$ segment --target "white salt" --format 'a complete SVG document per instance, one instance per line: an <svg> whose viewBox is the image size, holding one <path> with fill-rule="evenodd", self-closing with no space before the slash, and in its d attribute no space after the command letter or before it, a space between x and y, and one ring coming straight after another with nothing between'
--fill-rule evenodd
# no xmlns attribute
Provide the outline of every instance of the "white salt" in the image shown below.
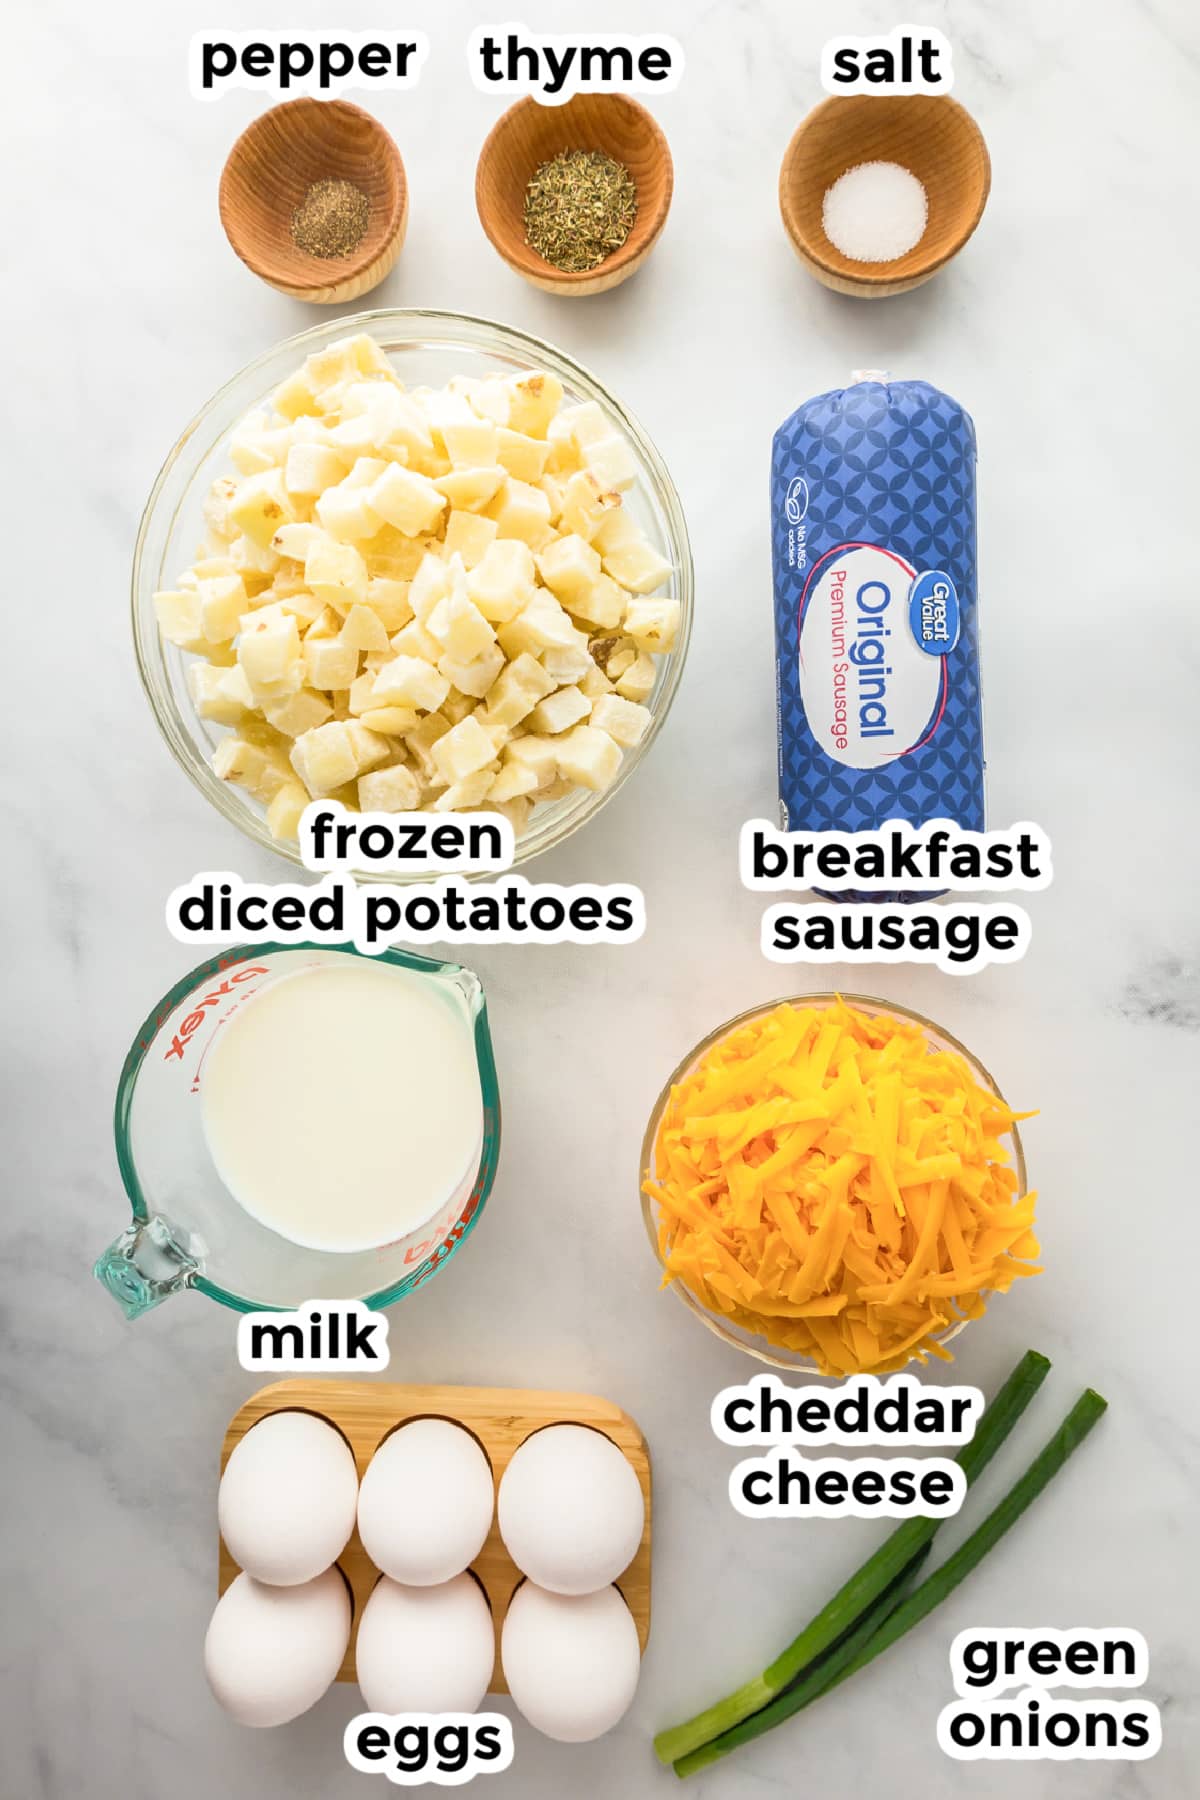
<svg viewBox="0 0 1200 1800"><path fill-rule="evenodd" d="M891 262L917 245L926 228L928 208L924 185L909 170L894 162L872 161L849 168L823 195L823 223L827 237L848 260L859 262Z"/></svg>

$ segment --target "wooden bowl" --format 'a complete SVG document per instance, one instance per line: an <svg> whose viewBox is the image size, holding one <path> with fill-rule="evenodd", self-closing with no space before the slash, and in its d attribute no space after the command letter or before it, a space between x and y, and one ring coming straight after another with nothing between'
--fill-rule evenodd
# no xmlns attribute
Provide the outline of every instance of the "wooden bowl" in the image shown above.
<svg viewBox="0 0 1200 1800"><path fill-rule="evenodd" d="M673 192L673 164L666 137L654 117L636 101L622 94L578 95L560 107L545 107L528 97L517 102L496 123L483 145L476 172L476 203L482 226L495 248L512 269L543 291L565 295L587 295L605 291L628 279L646 260L665 224ZM574 274L556 270L526 243L523 205L528 183L539 165L562 152L575 149L599 151L626 165L636 186L638 205L636 221L624 245L594 269Z"/></svg>
<svg viewBox="0 0 1200 1800"><path fill-rule="evenodd" d="M984 138L970 114L951 97L853 95L828 97L803 120L788 145L780 173L780 205L785 227L802 262L825 286L858 297L881 297L906 291L928 280L955 256L977 228L990 188L990 161ZM906 167L925 185L929 220L922 238L910 251L890 262L856 262L844 256L826 236L822 218L824 194L849 168L871 161L890 161Z"/></svg>
<svg viewBox="0 0 1200 1800"><path fill-rule="evenodd" d="M408 188L398 147L375 118L350 102L299 98L266 111L245 130L233 146L222 173L219 200L221 220L232 248L250 270L271 286L292 297L318 304L331 304L355 299L376 286L392 269L403 245L408 213ZM361 243L349 256L324 259L301 250L291 235L292 216L312 184L327 179L346 179L367 195L370 205L369 223Z"/></svg>

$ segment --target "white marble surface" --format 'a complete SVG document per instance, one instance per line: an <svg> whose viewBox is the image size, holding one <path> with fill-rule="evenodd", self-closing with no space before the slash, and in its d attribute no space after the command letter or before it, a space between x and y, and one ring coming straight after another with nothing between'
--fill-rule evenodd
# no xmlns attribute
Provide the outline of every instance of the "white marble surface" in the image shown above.
<svg viewBox="0 0 1200 1800"><path fill-rule="evenodd" d="M475 959L489 991L507 1106L503 1168L484 1226L449 1271L392 1317L398 1377L578 1387L614 1396L641 1420L656 1454L655 1628L635 1709L609 1740L572 1752L518 1730L517 1766L489 1791L546 1800L571 1788L606 1800L671 1792L649 1737L762 1666L879 1536L873 1525L751 1524L734 1518L706 1411L715 1388L752 1372L658 1292L636 1205L635 1158L649 1104L681 1051L723 1017L790 984L757 953L758 904L735 880L736 827L773 808L772 675L765 478L770 431L795 402L867 364L932 378L968 404L981 435L981 541L992 817L1035 816L1054 836L1057 872L1025 964L957 982L930 971L833 972L930 1012L974 1046L1016 1100L1043 1108L1027 1131L1048 1267L963 1339L958 1373L990 1389L1030 1342L1056 1361L1028 1431L1041 1437L1087 1382L1109 1395L1111 1413L1061 1483L943 1613L833 1700L694 1782L696 1796L738 1800L795 1793L1184 1800L1196 1764L1194 1275L1198 1251L1194 1140L1200 1036L1196 763L1194 180L1200 41L1186 0L939 3L925 12L954 39L961 95L988 134L996 179L977 241L926 290L870 307L828 295L795 264L775 212L776 169L792 127L818 96L814 68L827 35L894 24L883 4L523 2L530 24L659 25L682 37L690 60L682 89L657 105L676 156L677 194L666 238L639 279L604 300L566 304L536 294L503 269L477 227L471 194L475 152L500 104L472 90L461 57L469 28L506 11L473 2L398 8L430 31L434 52L420 91L373 102L404 151L414 192L409 244L374 303L470 308L543 333L593 366L642 417L675 473L691 523L700 588L694 650L670 724L645 768L592 828L538 867L547 879L633 878L645 885L651 929L632 950L498 950ZM221 158L260 103L243 92L201 107L183 84L188 34L229 21L232 9L53 0L8 18L3 278L10 315L3 393L7 481L18 501L6 527L7 756L6 1273L3 1289L0 1790L17 1800L238 1800L365 1793L339 1751L356 1696L340 1688L293 1728L251 1736L220 1715L202 1681L199 1646L214 1593L214 1464L224 1421L256 1383L235 1367L232 1316L190 1295L127 1327L87 1271L124 1216L108 1125L114 1080L136 1020L189 962L161 924L167 889L201 866L280 874L203 805L159 742L136 678L127 622L127 573L141 503L178 427L232 370L313 315L255 283L227 249L215 211ZM1151 1765L952 1766L933 1741L953 1633L970 1623L1134 1625L1148 1636L1167 1744ZM257 0L238 25L395 22L391 6L290 7ZM1027 1437L985 1481L989 1499L1026 1459Z"/></svg>

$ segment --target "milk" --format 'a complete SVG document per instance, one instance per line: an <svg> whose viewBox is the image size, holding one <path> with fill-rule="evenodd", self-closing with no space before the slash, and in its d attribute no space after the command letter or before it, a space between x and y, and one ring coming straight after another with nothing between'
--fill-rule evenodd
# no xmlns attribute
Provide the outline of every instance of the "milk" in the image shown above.
<svg viewBox="0 0 1200 1800"><path fill-rule="evenodd" d="M248 999L217 1034L202 1070L201 1099L205 1138L220 1178L249 1215L295 1244L328 1252L354 1252L390 1243L428 1222L448 1200L468 1194L480 1161L483 1130L483 1104L470 1020L449 992L420 975L391 966L345 959L344 964L322 964L279 979Z"/></svg>

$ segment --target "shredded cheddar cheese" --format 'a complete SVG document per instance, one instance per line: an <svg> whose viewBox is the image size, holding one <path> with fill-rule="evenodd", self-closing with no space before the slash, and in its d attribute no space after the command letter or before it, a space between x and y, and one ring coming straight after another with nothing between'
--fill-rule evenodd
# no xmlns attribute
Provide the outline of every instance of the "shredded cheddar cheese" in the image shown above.
<svg viewBox="0 0 1200 1800"><path fill-rule="evenodd" d="M1021 1195L1002 1140L1020 1116L978 1083L961 1055L932 1048L918 1024L891 1015L870 1016L840 1001L825 1008L786 1003L725 1036L670 1092L644 1187L658 1207L658 1237L668 1282L681 1281L705 1308L782 1348L809 1355L825 1374L883 1373L932 1355L951 1360L940 1339L957 1322L982 1315L988 1291L1005 1291L1018 1276L1036 1274L1039 1246L1033 1231L1036 1194Z"/></svg>

